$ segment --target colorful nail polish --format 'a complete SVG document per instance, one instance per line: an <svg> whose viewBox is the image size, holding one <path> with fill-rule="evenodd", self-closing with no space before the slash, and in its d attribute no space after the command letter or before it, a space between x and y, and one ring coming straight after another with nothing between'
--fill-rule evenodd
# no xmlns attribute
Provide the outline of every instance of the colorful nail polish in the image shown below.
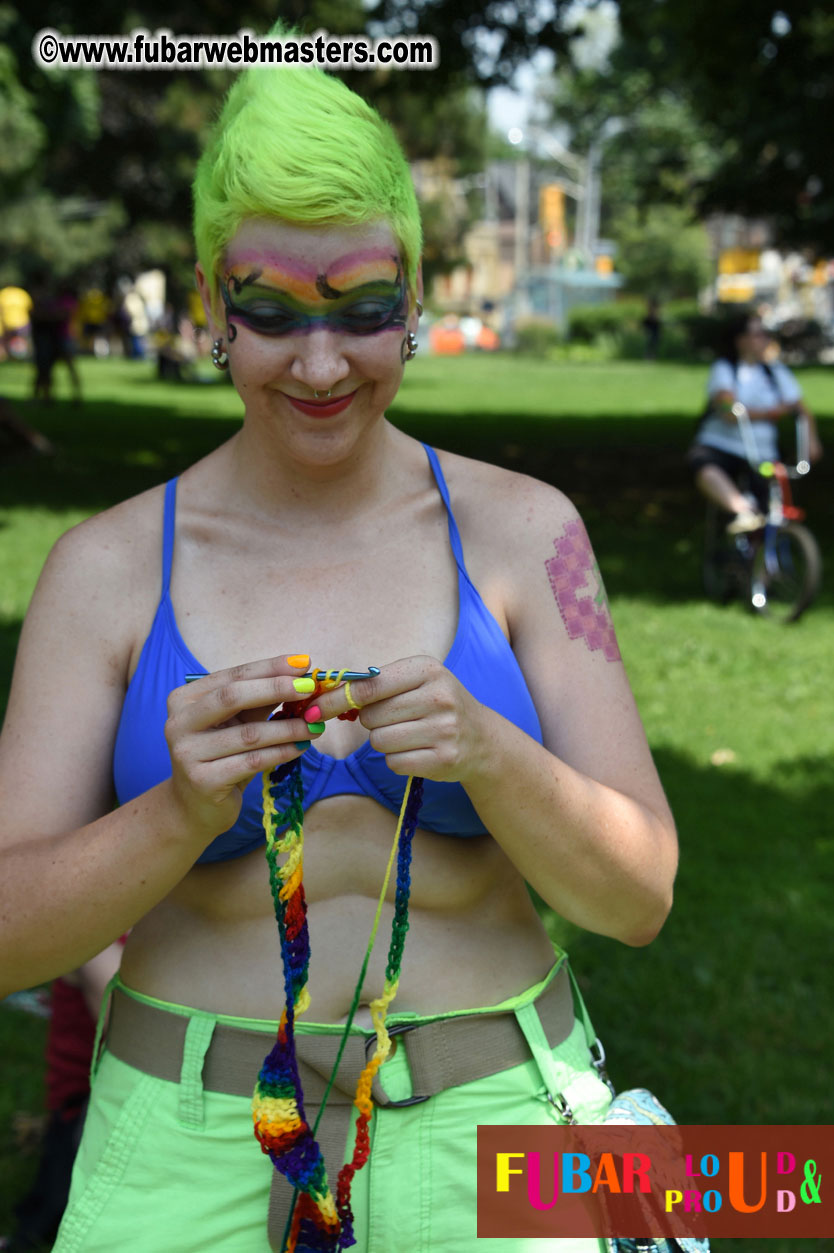
<svg viewBox="0 0 834 1253"><path fill-rule="evenodd" d="M304 711L303 716L308 723L318 722L321 718L321 710L317 705L313 705Z"/></svg>
<svg viewBox="0 0 834 1253"><path fill-rule="evenodd" d="M295 668L306 670L310 664L310 655L295 654L287 657L287 664Z"/></svg>
<svg viewBox="0 0 834 1253"><path fill-rule="evenodd" d="M308 724L308 732L317 734L325 731L325 721L319 721Z"/></svg>
<svg viewBox="0 0 834 1253"><path fill-rule="evenodd" d="M302 752L308 749L311 745L311 741L301 741L294 743L294 747L298 750Z"/></svg>
<svg viewBox="0 0 834 1253"><path fill-rule="evenodd" d="M293 679L293 686L296 692L300 694L309 694L315 692L316 684L313 678L305 677Z"/></svg>

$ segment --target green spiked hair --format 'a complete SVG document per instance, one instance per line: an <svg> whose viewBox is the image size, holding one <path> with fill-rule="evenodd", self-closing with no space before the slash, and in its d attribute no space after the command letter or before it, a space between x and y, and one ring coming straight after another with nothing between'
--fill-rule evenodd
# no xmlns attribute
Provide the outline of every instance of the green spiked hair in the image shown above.
<svg viewBox="0 0 834 1253"><path fill-rule="evenodd" d="M354 225L386 220L398 242L409 287L414 292L422 239L419 212L408 166L392 130L373 108L338 80L318 69L286 66L252 69L241 74L231 87L215 129L199 162L193 186L195 238L198 258L216 296L218 272L225 248L246 218L275 217L296 225Z"/></svg>

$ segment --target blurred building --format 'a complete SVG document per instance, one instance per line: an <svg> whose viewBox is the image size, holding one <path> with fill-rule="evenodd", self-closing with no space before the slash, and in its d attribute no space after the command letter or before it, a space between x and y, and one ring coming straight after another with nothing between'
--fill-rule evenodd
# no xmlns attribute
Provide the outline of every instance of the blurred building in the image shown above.
<svg viewBox="0 0 834 1253"><path fill-rule="evenodd" d="M780 326L793 320L813 320L826 327L834 324L834 261L811 257L799 252L781 251L774 247L768 222L729 214L711 216L705 224L712 243L717 271L713 296L718 303L756 305L769 325Z"/></svg>
<svg viewBox="0 0 834 1253"><path fill-rule="evenodd" d="M489 309L505 338L517 322L532 318L548 320L564 330L570 309L576 305L612 300L623 282L614 270L613 248L608 241L598 241L592 257L582 255L574 245L575 219L566 203L565 191L558 181L531 169L529 161L498 160L490 163L478 180L462 180L465 185L456 192L463 221L467 192L477 189L482 205L483 215L466 230L463 239L464 262L435 280L429 299L436 311L464 315ZM450 177L448 169L430 172L423 168L414 174L418 194L439 193L442 177ZM448 193L450 204L454 202L453 192Z"/></svg>

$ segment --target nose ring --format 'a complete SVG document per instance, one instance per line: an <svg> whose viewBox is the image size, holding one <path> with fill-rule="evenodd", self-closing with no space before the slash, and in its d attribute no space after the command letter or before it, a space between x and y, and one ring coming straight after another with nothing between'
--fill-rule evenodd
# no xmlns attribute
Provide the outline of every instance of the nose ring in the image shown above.
<svg viewBox="0 0 834 1253"><path fill-rule="evenodd" d="M330 398L332 394L332 389L329 389L325 392L320 392L314 389L313 394L315 399L319 399L323 396L326 398Z"/></svg>

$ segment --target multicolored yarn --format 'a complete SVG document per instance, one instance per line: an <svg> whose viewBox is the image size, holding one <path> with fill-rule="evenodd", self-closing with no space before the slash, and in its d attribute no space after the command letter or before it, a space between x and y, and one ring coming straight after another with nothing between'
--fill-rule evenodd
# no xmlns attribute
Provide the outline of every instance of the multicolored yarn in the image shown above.
<svg viewBox="0 0 834 1253"><path fill-rule="evenodd" d="M342 1229L342 1243L337 1247L345 1248L355 1243L350 1198L353 1177L366 1163L370 1154L369 1124L372 1116L371 1090L374 1077L390 1053L391 1041L385 1024L388 1008L397 994L406 933L409 927L408 908L410 893L410 869L413 839L422 799L423 779L411 776L407 782L390 857L365 959L348 1020L349 1025L358 1002L386 893L395 850L397 858L397 884L384 987L381 996L370 1002L371 1019L377 1036L375 1051L359 1078L354 1103L359 1112L353 1156L340 1170L337 1185L337 1208Z"/></svg>
<svg viewBox="0 0 834 1253"><path fill-rule="evenodd" d="M367 949L331 1077L319 1114L320 1118L337 1071L359 1001L395 858L398 864L394 914L383 992L369 1007L377 1037L375 1051L359 1078L354 1102L359 1111L353 1155L339 1173L335 1200L329 1187L322 1153L306 1118L295 1049L294 1018L310 1006L307 984L310 950L306 900L303 885L303 783L298 759L263 775L263 820L266 837L266 855L282 954L285 1000L275 1044L261 1067L253 1098L255 1133L265 1154L296 1189L296 1198L283 1253L336 1253L355 1244L350 1196L353 1177L370 1155L369 1125L372 1114L371 1089L374 1076L390 1052L391 1042L385 1024L387 1011L397 992L408 921L411 851L422 795L422 779L409 778ZM339 685L343 672L331 671L308 698L286 704L278 716L296 716L320 694ZM279 838L275 832L285 826L285 834ZM275 796L282 798L280 811L276 806Z"/></svg>

